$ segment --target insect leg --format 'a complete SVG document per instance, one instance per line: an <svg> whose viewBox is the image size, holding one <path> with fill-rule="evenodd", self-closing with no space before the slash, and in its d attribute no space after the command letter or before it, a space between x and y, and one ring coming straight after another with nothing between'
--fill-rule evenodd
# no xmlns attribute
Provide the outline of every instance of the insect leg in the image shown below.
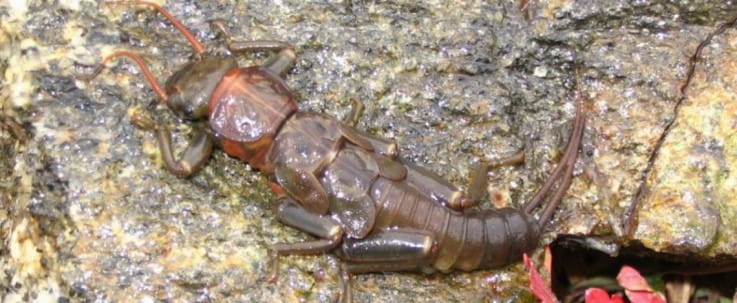
<svg viewBox="0 0 737 303"><path fill-rule="evenodd" d="M435 255L437 251L436 243L431 233L426 231L410 229L398 229L379 232L362 239L346 239L336 254L347 263L341 265L341 282L342 292L340 302L351 302L351 274L356 273L415 270L428 263Z"/></svg>
<svg viewBox="0 0 737 303"><path fill-rule="evenodd" d="M461 210L478 205L484 195L486 187L488 184L488 177L487 173L489 169L505 166L516 165L524 162L524 152L521 151L513 155L489 162L483 161L475 164L470 176L470 181L467 189L460 199L453 201L449 201L449 207L457 210Z"/></svg>
<svg viewBox="0 0 737 303"><path fill-rule="evenodd" d="M384 231L370 235L363 239L345 239L338 253L340 257L347 262L347 270L352 273L388 271L397 271L417 269L423 265L427 265L437 252L436 242L433 235L426 231L410 229L395 229L397 230Z"/></svg>
<svg viewBox="0 0 737 303"><path fill-rule="evenodd" d="M349 114L349 116L345 118L345 123L353 127L355 127L359 121L363 113L365 108L364 103L356 99L351 99L352 104L351 111Z"/></svg>
<svg viewBox="0 0 737 303"><path fill-rule="evenodd" d="M268 40L262 40L244 41L234 39L225 26L222 20L216 20L212 22L212 26L226 38L228 49L232 52L247 52L271 50L279 51L277 54L272 56L264 62L261 66L266 69L280 75L286 74L295 64L297 55L294 51L293 46L288 43L282 41Z"/></svg>
<svg viewBox="0 0 737 303"><path fill-rule="evenodd" d="M376 137L369 134L361 130L346 126L340 128L348 138L357 139L363 142L367 142L371 147L372 151L393 159L395 159L398 153L398 147L394 141ZM363 108L361 101L355 101L359 103L355 103L350 114L349 114L351 118L346 118L346 124L357 123L359 117L352 118L356 115L360 115L356 113L357 110L355 104L361 104L360 109L362 112Z"/></svg>
<svg viewBox="0 0 737 303"><path fill-rule="evenodd" d="M164 159L165 164L172 173L178 176L188 176L198 171L211 155L213 148L213 141L209 134L205 132L201 132L195 136L193 140L188 145L180 160L175 158L171 144L171 139L169 131L164 127L159 127L156 132L159 147Z"/></svg>
<svg viewBox="0 0 737 303"><path fill-rule="evenodd" d="M347 268L344 264L340 264L340 284L342 291L338 302L345 303L352 303L352 296L351 275Z"/></svg>
<svg viewBox="0 0 737 303"><path fill-rule="evenodd" d="M180 159L175 158L172 146L170 133L166 127L157 125L147 112L135 111L130 117L131 123L143 129L155 132L159 145L159 149L163 157L167 169L177 176L184 177L191 175L200 169L211 155L213 148L213 141L210 135L206 132L200 131L189 143Z"/></svg>
<svg viewBox="0 0 737 303"><path fill-rule="evenodd" d="M297 56L290 44L288 48L284 48L276 54L267 59L262 65L262 67L279 75L284 76L294 65L296 61ZM248 47L247 42L243 42L243 47ZM258 42L256 41L250 41L253 42Z"/></svg>
<svg viewBox="0 0 737 303"><path fill-rule="evenodd" d="M299 243L279 243L270 245L272 273L270 280L274 281L278 274L278 256L297 254L317 254L329 251L338 246L340 243L344 234L343 229L338 222L329 217L319 215L309 212L292 199L287 197L283 197L276 201L278 202L276 218L283 223L320 238L317 240Z"/></svg>
<svg viewBox="0 0 737 303"><path fill-rule="evenodd" d="M487 173L490 168L495 168L501 166L512 165L520 163L525 160L522 151L514 155L490 162L480 162L475 165L470 177L469 189L465 191L455 186L427 169L420 167L406 161L402 161L408 168L407 176L406 180L408 184L422 193L431 200L447 208L460 211L477 205L483 196L487 183Z"/></svg>
<svg viewBox="0 0 737 303"><path fill-rule="evenodd" d="M439 176L428 170L400 158L399 160L408 168L407 171L406 181L408 185L414 188L430 200L435 202L442 206L450 208L450 205L456 205L463 196L463 191Z"/></svg>

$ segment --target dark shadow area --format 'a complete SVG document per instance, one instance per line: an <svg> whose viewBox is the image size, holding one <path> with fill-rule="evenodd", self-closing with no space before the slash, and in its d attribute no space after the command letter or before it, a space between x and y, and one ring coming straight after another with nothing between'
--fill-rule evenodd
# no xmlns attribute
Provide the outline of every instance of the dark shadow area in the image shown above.
<svg viewBox="0 0 737 303"><path fill-rule="evenodd" d="M612 293L622 290L615 280L622 266L629 265L641 273L655 289L664 293L670 297L676 295L681 299L668 301L689 302L719 302L719 298L732 298L737 288L737 258L727 257L704 260L703 257L657 253L640 245L636 245L622 248L618 256L613 257L603 252L589 248L584 245L584 239L568 236L561 237L550 245L553 258L551 276L553 292L564 302L583 302L583 296L586 289L594 287L602 288Z"/></svg>

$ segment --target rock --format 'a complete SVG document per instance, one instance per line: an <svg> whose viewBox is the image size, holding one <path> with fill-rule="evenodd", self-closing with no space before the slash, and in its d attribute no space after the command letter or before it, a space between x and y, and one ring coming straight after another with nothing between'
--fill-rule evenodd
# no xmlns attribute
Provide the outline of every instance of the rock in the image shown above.
<svg viewBox="0 0 737 303"><path fill-rule="evenodd" d="M520 206L533 195L561 156L575 108L569 96L577 64L583 72L582 88L589 96L586 133L573 184L557 213L542 245L564 233L595 239L613 239L620 246L635 240L656 251L701 257L734 256L735 177L735 150L734 67L734 29L716 37L706 50L679 115L673 114L689 56L705 36L730 17L730 2L618 1L500 1L392 2L352 1L320 3L297 1L170 1L162 5L214 51L224 52L223 42L209 26L208 20L222 19L236 38L284 40L294 45L300 59L286 79L304 109L345 117L352 98L364 101L367 110L358 127L376 135L396 140L404 157L463 185L473 162L481 158L496 158L525 149L526 165L493 170L489 189L495 206ZM176 148L182 148L193 130L162 107L134 64L123 60L113 62L92 82L77 81L75 75L89 74L105 55L122 48L141 54L160 83L193 57L191 47L163 17L146 7L99 6L95 1L27 2L0 3L0 70L4 71L0 94L0 186L3 206L0 215L0 237L5 245L0 252L0 281L8 302L49 299L63 301L335 301L339 295L337 261L333 255L281 257L279 281L268 283L267 244L304 241L310 237L274 221L267 179L245 164L217 152L201 172L190 178L177 178L165 170L152 133L132 127L128 113L134 108L154 111L158 120L173 129ZM355 301L399 302L476 301L491 298L507 301L532 300L523 268L518 264L502 270L430 275L398 273L360 275L353 279ZM623 216L644 179L642 174L662 132L670 120L676 120L647 179L649 190L638 211L639 222L633 239L622 238ZM241 55L241 65L259 64L268 54Z"/></svg>

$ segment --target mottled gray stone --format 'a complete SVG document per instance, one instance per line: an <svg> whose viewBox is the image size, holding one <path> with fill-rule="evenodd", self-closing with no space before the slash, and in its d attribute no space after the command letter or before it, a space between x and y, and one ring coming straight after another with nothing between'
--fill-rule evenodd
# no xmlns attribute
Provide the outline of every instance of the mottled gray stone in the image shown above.
<svg viewBox="0 0 737 303"><path fill-rule="evenodd" d="M732 1L529 1L526 11L519 9L520 1L171 1L162 4L216 52L225 50L207 21L223 18L234 35L246 39L279 39L294 44L300 60L286 78L303 109L345 117L352 97L363 101L367 109L358 126L376 135L397 140L403 156L462 185L473 161L526 151L525 166L492 171L489 190L494 206L518 206L531 197L557 162L569 131L575 105L567 97L574 79L574 61L583 66L583 89L589 95L587 129L572 188L557 213L546 241L561 233L622 242L622 216L642 180L642 172L660 134L671 119L688 58L698 43L736 9ZM142 54L160 82L193 57L188 44L163 18L147 8L101 7L94 1L13 1L0 4L0 138L1 207L0 214L0 288L8 302L51 299L97 302L135 301L333 302L339 294L336 257L283 257L278 282L267 282L267 244L300 241L310 238L274 221L267 179L241 162L217 152L203 171L190 178L177 178L165 170L152 135L131 125L127 114L133 107L145 108L157 99L131 62L115 62L90 84L73 79L116 49L127 49ZM652 174L651 194L644 199L635 240L657 251L702 256L735 255L735 195L729 195L735 164L734 105L734 29L709 46L708 72L701 71L691 91L700 107L691 107L691 117L708 107L724 109L712 116L722 128L700 140L688 141L675 132L667 139L686 152L680 157L663 156ZM354 279L354 299L359 302L507 302L532 299L521 264L507 269L431 276L402 273L361 275ZM181 148L192 130L161 107L156 113L174 129L176 145ZM678 160L704 169L709 174L659 174ZM243 55L241 65L258 64L267 54ZM663 203L672 203L691 216L675 216ZM684 118L688 130L699 132L704 127ZM711 86L720 85L717 98L708 98ZM686 180L686 192L677 192L684 186L666 180ZM708 153L712 160L688 160ZM715 184L718 190L699 191Z"/></svg>

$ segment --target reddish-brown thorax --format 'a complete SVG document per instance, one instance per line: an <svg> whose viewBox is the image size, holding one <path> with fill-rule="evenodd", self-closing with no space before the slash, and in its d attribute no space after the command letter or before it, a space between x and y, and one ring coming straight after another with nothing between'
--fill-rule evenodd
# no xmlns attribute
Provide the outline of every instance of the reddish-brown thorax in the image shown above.
<svg viewBox="0 0 737 303"><path fill-rule="evenodd" d="M286 119L299 109L291 93L282 79L268 70L259 67L235 68L227 73L212 93L209 106L209 120L210 126L216 136L221 140L223 150L228 154L247 162L252 166L266 173L270 173L274 170L265 161L266 156L277 132Z"/></svg>

